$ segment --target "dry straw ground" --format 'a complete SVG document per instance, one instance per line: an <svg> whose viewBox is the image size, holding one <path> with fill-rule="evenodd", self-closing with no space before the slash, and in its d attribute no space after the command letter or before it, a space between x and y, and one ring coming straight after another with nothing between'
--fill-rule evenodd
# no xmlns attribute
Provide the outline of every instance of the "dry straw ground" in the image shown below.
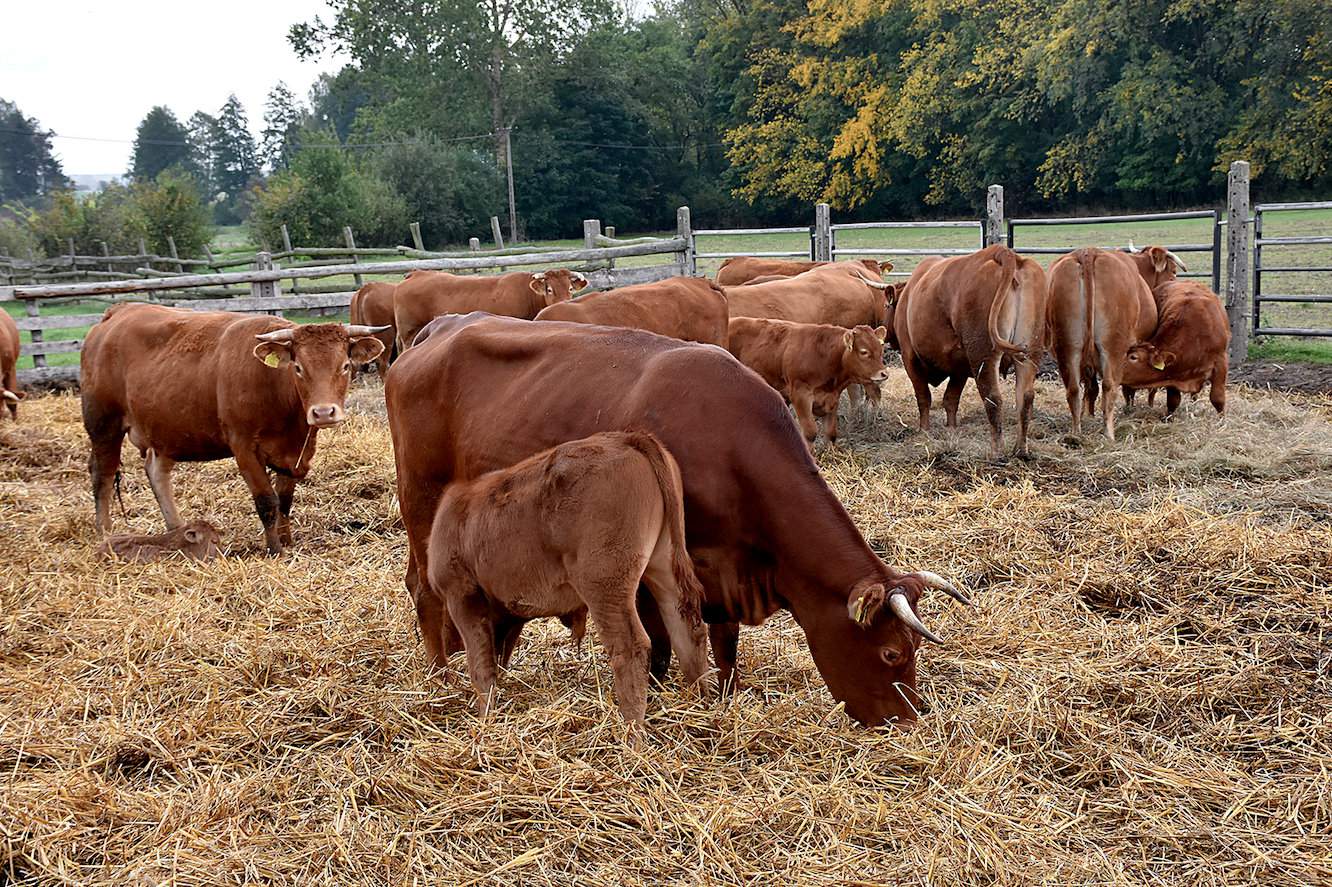
<svg viewBox="0 0 1332 887"><path fill-rule="evenodd" d="M969 393L960 434L912 435L909 389L899 371L879 418L852 421L845 449L820 453L826 475L869 539L893 562L944 572L977 593L973 610L932 600L924 615L951 643L922 649L923 685L935 708L913 732L859 730L830 702L794 623L782 617L743 634L741 656L753 687L731 702L693 703L669 687L651 706L649 742L627 749L609 699L609 668L594 644L577 656L557 624L534 626L505 680L499 712L479 723L465 683L427 676L400 577L404 543L392 506L392 461L376 384L356 391L349 425L322 438L312 480L297 494L296 549L280 559L262 558L248 496L230 463L182 467L177 476L184 512L218 522L232 549L215 564L105 565L96 561L77 400L63 395L27 401L20 426L0 426L0 519L5 565L0 591L0 882L47 884L839 884L1328 883L1332 878L1332 592L1332 402L1237 390L1223 425L1201 401L1168 426L1141 407L1121 424L1121 442L1066 441L1062 392L1041 384L1033 462L987 462L981 409ZM149 531L160 519L128 446L125 501L133 527Z"/></svg>

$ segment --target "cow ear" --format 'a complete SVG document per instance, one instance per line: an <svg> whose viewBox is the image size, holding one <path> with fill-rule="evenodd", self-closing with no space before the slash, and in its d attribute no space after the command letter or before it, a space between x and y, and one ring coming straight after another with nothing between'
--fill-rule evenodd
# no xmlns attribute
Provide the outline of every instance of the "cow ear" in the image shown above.
<svg viewBox="0 0 1332 887"><path fill-rule="evenodd" d="M184 537L187 542L191 544L197 544L201 539L201 533L196 529L187 529L184 534Z"/></svg>
<svg viewBox="0 0 1332 887"><path fill-rule="evenodd" d="M1151 258L1154 270L1159 273L1165 271L1169 265L1170 261L1167 251L1163 247L1157 246L1153 246L1148 251Z"/></svg>
<svg viewBox="0 0 1332 887"><path fill-rule="evenodd" d="M865 588L857 595L854 590L848 602L848 612L852 621L862 626L869 626L882 609L887 599L887 595L884 586L878 582Z"/></svg>
<svg viewBox="0 0 1332 887"><path fill-rule="evenodd" d="M1158 352L1153 364L1158 370L1162 370L1176 361L1177 357L1176 353L1169 351Z"/></svg>
<svg viewBox="0 0 1332 887"><path fill-rule="evenodd" d="M529 283L529 287L533 293L544 297L547 291L547 287L544 273L532 274L532 278Z"/></svg>
<svg viewBox="0 0 1332 887"><path fill-rule="evenodd" d="M844 334L843 339L845 350L850 351L853 349L854 336L853 331L847 330Z"/></svg>
<svg viewBox="0 0 1332 887"><path fill-rule="evenodd" d="M384 350L383 343L377 338L373 336L362 336L351 339L349 347L349 358L353 363L360 364L368 363L378 357Z"/></svg>
<svg viewBox="0 0 1332 887"><path fill-rule="evenodd" d="M875 328L874 333L879 340L880 344L884 344L886 342L887 330L885 326L879 326Z"/></svg>
<svg viewBox="0 0 1332 887"><path fill-rule="evenodd" d="M293 362L293 356L289 344L280 342L269 342L265 341L255 346L253 353L256 358L267 366L275 368L285 367Z"/></svg>

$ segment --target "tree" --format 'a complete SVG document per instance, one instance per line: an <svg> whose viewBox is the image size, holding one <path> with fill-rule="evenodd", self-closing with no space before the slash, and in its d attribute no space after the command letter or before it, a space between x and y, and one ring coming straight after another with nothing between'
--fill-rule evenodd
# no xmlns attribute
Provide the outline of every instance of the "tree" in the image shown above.
<svg viewBox="0 0 1332 887"><path fill-rule="evenodd" d="M191 170L193 161L188 132L171 110L164 106L159 105L153 107L139 124L135 138L129 175L133 179L139 181L153 181L162 171L175 167L185 170Z"/></svg>
<svg viewBox="0 0 1332 887"><path fill-rule="evenodd" d="M280 81L269 93L266 104L260 152L260 156L271 172L288 168L292 157L298 148L300 131L308 115L305 109L284 82Z"/></svg>
<svg viewBox="0 0 1332 887"><path fill-rule="evenodd" d="M182 256L199 256L212 235L209 213L200 198L196 181L180 168L172 168L161 173L155 181L137 181L132 188L133 203L142 219L142 226L149 249L160 255L168 255L170 236Z"/></svg>
<svg viewBox="0 0 1332 887"><path fill-rule="evenodd" d="M212 167L210 177L212 186L219 196L214 218L221 224L230 224L240 221L243 216L242 200L250 184L260 174L256 145L248 127L248 122L243 106L233 93L221 108L211 132Z"/></svg>
<svg viewBox="0 0 1332 887"><path fill-rule="evenodd" d="M345 66L335 75L321 73L310 89L310 126L320 130L332 132L342 141L346 141L350 135L360 109L365 106L383 104L383 96L373 92L368 77L355 67Z"/></svg>
<svg viewBox="0 0 1332 887"><path fill-rule="evenodd" d="M210 202L218 191L211 175L216 164L213 140L218 125L217 118L202 111L197 111L189 118L187 138L190 146L190 168L199 184L200 193Z"/></svg>
<svg viewBox="0 0 1332 887"><path fill-rule="evenodd" d="M70 183L63 173L59 160L54 156L51 144L53 133L43 129L35 118L26 117L14 103L0 99L0 203L11 201L27 201L43 197L69 187Z"/></svg>

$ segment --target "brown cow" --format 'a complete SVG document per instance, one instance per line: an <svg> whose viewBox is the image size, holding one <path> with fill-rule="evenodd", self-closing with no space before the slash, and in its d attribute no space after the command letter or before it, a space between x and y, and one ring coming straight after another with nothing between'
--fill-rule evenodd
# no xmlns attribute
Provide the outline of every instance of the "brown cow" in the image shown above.
<svg viewBox="0 0 1332 887"><path fill-rule="evenodd" d="M738 621L757 625L779 608L790 608L807 636L814 659L832 694L852 717L871 726L892 718L908 721L916 717L916 653L920 637L932 637L913 611L928 587L957 591L932 573L902 573L877 558L821 476L781 397L725 351L632 330L551 322L531 324L482 314L437 318L390 370L385 388L401 512L410 545L406 583L413 597L430 661L441 666L460 643L445 611L419 590L429 563L426 548L436 507L446 485L514 464L549 447L606 430L646 430L660 439L679 464L684 490L688 549L705 590L704 618L713 623L712 648L723 683L734 677ZM661 678L670 660L668 637L650 597L640 595L640 611L653 642L652 673Z"/></svg>
<svg viewBox="0 0 1332 887"><path fill-rule="evenodd" d="M6 311L0 310L0 392L12 418L17 421L17 406L23 395L18 385L16 366L21 349L19 333L15 321Z"/></svg>
<svg viewBox="0 0 1332 887"><path fill-rule="evenodd" d="M110 531L110 496L120 468L122 442L127 433L144 458L147 476L169 530L181 526L169 475L176 462L233 458L252 494L269 553L276 554L291 543L290 512L296 483L305 477L315 453L317 430L341 424L352 362L372 361L382 349L375 327L354 327L335 323L298 326L280 318L220 312L204 313L139 303L124 303L110 307L88 334L81 353L82 418L91 443L90 471L99 530Z"/></svg>
<svg viewBox="0 0 1332 887"><path fill-rule="evenodd" d="M1167 417L1174 413L1181 399L1181 392L1197 394L1205 383L1209 385L1209 399L1218 413L1224 413L1228 370L1228 350L1231 336L1227 316L1218 297L1206 287L1193 281L1171 280L1157 287L1153 293L1159 307L1159 320L1156 330L1149 340L1134 344L1128 351L1123 367L1122 384L1131 388L1167 388Z"/></svg>
<svg viewBox="0 0 1332 887"><path fill-rule="evenodd" d="M879 383L885 379L884 350L887 328L859 325L851 330L828 324L804 324L753 318L736 318L730 321L730 352L792 403L801 429L811 447L817 434L814 412L815 400L821 401L826 412L825 432L829 441L835 443L838 435L837 403L842 390L853 384Z"/></svg>
<svg viewBox="0 0 1332 887"><path fill-rule="evenodd" d="M98 549L99 556L137 562L147 562L163 559L177 552L189 558L206 561L220 555L220 535L213 525L203 520L195 520L160 534L152 535L119 534L108 537Z"/></svg>
<svg viewBox="0 0 1332 887"><path fill-rule="evenodd" d="M429 587L421 593L435 595L446 608L465 643L468 670L484 716L496 682L495 611L520 619L580 614L586 606L611 659L618 707L627 722L642 724L646 711L649 641L634 605L640 581L646 585L661 614L689 685L706 672L707 644L700 611L702 591L687 552L679 467L658 440L646 432L598 434L554 447L508 467L447 486L435 512L428 545ZM435 627L422 622L422 633Z"/></svg>
<svg viewBox="0 0 1332 887"><path fill-rule="evenodd" d="M400 352L410 347L420 330L435 317L445 314L462 314L477 311L532 320L545 307L569 299L573 293L587 286L587 280L581 274L564 269L552 269L544 272L513 272L497 276L459 275L443 272L420 272L409 275L396 289L394 301L395 322Z"/></svg>
<svg viewBox="0 0 1332 887"><path fill-rule="evenodd" d="M1072 433L1080 434L1084 402L1087 415L1094 414L1099 379L1105 437L1114 440L1115 409L1129 346L1148 339L1157 326L1158 311L1149 282L1173 279L1178 259L1161 247L1150 247L1138 253L1102 250L1088 246L1058 259L1050 269L1049 327L1052 349L1065 389L1072 420Z"/></svg>
<svg viewBox="0 0 1332 887"><path fill-rule="evenodd" d="M944 400L947 426L956 427L959 402L968 378L975 378L991 428L991 456L997 459L1002 452L1001 405L998 376L1001 355L1012 355L1016 364L1015 394L1019 410L1018 440L1014 451L1020 456L1027 455L1027 430L1034 397L1035 373L1045 344L1046 278L1039 264L999 244L966 256L947 258L927 257L915 269L893 308L893 325L905 368L916 394L921 431L930 428L931 386L948 379Z"/></svg>
<svg viewBox="0 0 1332 887"><path fill-rule="evenodd" d="M714 278L719 286L736 286L754 282L756 278L796 276L812 269L829 264L828 262L787 260L744 256L727 258L718 269ZM892 270L893 265L889 262L880 262L870 259L856 260L867 269L876 281L881 279L882 275Z"/></svg>
<svg viewBox="0 0 1332 887"><path fill-rule="evenodd" d="M721 289L704 278L674 277L665 280L591 293L546 307L536 316L537 321L556 320L639 329L682 340L726 347L728 314L727 300Z"/></svg>
<svg viewBox="0 0 1332 887"><path fill-rule="evenodd" d="M364 285L353 295L350 305L350 320L352 325L382 327L384 331L376 334L384 348L374 361L382 379L397 353L394 311L394 295L397 284L380 281L373 281Z"/></svg>

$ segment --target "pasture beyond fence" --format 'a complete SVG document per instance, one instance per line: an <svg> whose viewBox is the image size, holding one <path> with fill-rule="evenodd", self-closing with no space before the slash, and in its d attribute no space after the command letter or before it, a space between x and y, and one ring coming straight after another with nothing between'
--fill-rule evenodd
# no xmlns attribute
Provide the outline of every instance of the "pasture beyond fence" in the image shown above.
<svg viewBox="0 0 1332 887"><path fill-rule="evenodd" d="M283 251L244 257L249 270L226 272L242 260L209 256L202 260L148 255L93 257L67 255L51 261L53 281L77 273L98 278L83 283L17 282L14 275L25 270L0 257L0 275L8 274L13 286L0 289L0 297L24 300L27 315L17 323L32 336L21 352L33 357L34 369L20 371L23 382L68 382L77 378L77 367L46 367L46 355L78 352L82 340L44 341L44 331L87 329L100 315L43 316L38 308L43 300L137 295L188 308L280 314L284 311L342 311L367 275L401 274L415 270L483 272L530 266L574 265L598 289L701 273L698 265L737 255L829 261L857 257L891 258L899 265L890 274L905 278L916 261L928 255L963 255L990 244L1005 243L1021 253L1052 257L1089 244L1115 250L1128 243L1026 243L1021 229L1146 224L1190 220L1208 223L1208 238L1196 242L1160 243L1175 253L1207 255L1208 263L1196 263L1182 276L1206 279L1223 300L1232 328L1231 363L1246 359L1249 335L1332 336L1332 330L1315 327L1261 327L1261 305L1282 302L1332 305L1332 295L1267 293L1263 288L1262 274L1332 272L1332 264L1263 266L1263 248L1332 244L1332 236L1263 237L1263 214L1332 207L1332 203L1258 204L1250 217L1248 163L1236 161L1229 174L1225 215L1217 210L1064 218L1005 218L1002 185L989 186L984 218L942 221L882 221L833 223L828 204L816 204L811 225L758 228L695 229L687 206L678 209L675 236L619 239L598 220L584 220L582 249L510 246L484 251L473 237L466 252L431 252L423 250L419 225L411 225L412 247L357 248L351 228L344 229L345 248L294 248L283 229ZM888 246L872 240L876 233L922 233L932 240L912 246ZM94 259L110 269L120 259L133 259L138 279L84 266ZM617 268L616 260L656 255L670 256L663 263ZM932 238L971 232L975 244L939 245ZM302 285L302 281L341 277L353 279L325 287ZM732 245L724 251L708 247L722 238ZM738 244L751 237L757 248L742 248ZM153 264L174 264L175 271L153 268ZM288 293L280 292L280 281L291 281ZM186 272L186 267L211 269L208 273ZM175 300L159 300L159 295L175 292ZM1253 263L1248 262L1252 227ZM789 242L798 235L799 249ZM389 261L363 261L388 256Z"/></svg>

